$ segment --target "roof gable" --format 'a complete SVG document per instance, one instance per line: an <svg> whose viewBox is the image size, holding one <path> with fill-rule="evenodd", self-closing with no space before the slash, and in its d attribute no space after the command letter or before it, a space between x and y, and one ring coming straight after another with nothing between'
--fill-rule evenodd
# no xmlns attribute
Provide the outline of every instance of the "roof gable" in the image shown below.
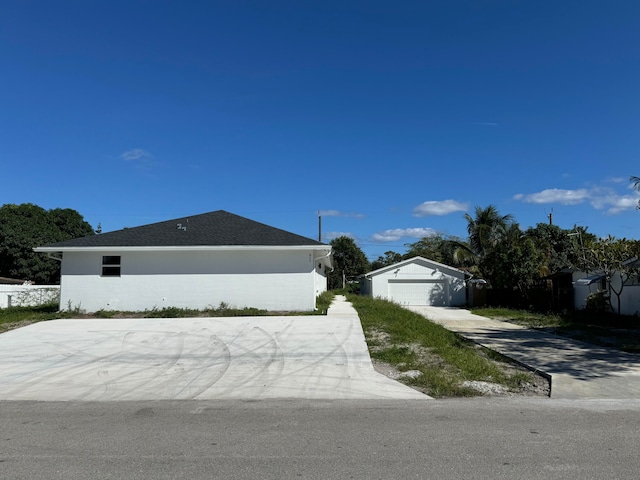
<svg viewBox="0 0 640 480"><path fill-rule="evenodd" d="M74 239L47 245L40 248L93 247L175 247L210 246L323 246L323 243L245 218L222 210L169 220L157 223Z"/></svg>
<svg viewBox="0 0 640 480"><path fill-rule="evenodd" d="M449 266L420 256L416 256L381 268L367 273L363 276L369 277L378 275L390 270L396 269L411 263L421 263L426 264L435 268L443 269L448 270L453 273L460 274L468 275L467 273L454 267Z"/></svg>

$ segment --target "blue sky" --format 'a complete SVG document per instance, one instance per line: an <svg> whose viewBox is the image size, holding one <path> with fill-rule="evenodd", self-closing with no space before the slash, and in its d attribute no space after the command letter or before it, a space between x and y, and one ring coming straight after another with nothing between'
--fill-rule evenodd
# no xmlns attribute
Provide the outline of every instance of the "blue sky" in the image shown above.
<svg viewBox="0 0 640 480"><path fill-rule="evenodd" d="M344 233L353 237L371 260L389 250L404 253L405 245L433 232L466 237L464 213L493 203L502 214L512 214L523 229L549 220L566 229L580 224L596 235L640 238L640 212L635 209L639 196L630 188L629 175L640 175L640 2L634 1L298 1L3 1L0 6L0 204L32 202L45 208L72 208L107 231L221 209L313 238L317 237L319 210L323 213L324 242Z"/></svg>

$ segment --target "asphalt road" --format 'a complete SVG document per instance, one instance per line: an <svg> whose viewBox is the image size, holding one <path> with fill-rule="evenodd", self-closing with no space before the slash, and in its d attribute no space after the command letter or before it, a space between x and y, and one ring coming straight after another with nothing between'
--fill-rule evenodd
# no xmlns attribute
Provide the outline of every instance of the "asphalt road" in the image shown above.
<svg viewBox="0 0 640 480"><path fill-rule="evenodd" d="M0 478L5 479L278 479L462 479L636 479L640 470L640 401L628 400L476 399L436 400L432 401L394 400L274 400L252 401L231 400L112 402L0 402Z"/></svg>

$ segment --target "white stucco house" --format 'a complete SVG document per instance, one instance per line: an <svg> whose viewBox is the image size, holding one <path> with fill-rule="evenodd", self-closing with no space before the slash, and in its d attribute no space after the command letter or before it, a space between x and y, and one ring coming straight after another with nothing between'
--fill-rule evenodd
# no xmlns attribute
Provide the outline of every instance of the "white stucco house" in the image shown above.
<svg viewBox="0 0 640 480"><path fill-rule="evenodd" d="M362 294L390 300L402 305L462 306L466 305L466 288L465 277L469 276L463 271L422 257L414 257L389 266L367 273L360 277L361 290Z"/></svg>
<svg viewBox="0 0 640 480"><path fill-rule="evenodd" d="M605 292L605 295L610 298L611 306L614 312L624 315L636 315L640 314L640 278L636 275L622 277L619 272L613 272L608 282L604 273L600 272L594 273L588 273L577 271L573 271L573 283L574 305L577 310L585 309L587 305L587 299L590 294L600 292ZM633 258L630 262L639 263L638 259ZM619 297L616 292L620 293Z"/></svg>
<svg viewBox="0 0 640 480"><path fill-rule="evenodd" d="M223 302L234 308L254 307L274 311L314 310L316 296L327 289L326 273L332 268L331 246L224 211L212 212L45 245L34 249L62 261L60 305L63 309L69 306L90 312L101 310L141 311L148 309L171 307L198 309L217 307Z"/></svg>

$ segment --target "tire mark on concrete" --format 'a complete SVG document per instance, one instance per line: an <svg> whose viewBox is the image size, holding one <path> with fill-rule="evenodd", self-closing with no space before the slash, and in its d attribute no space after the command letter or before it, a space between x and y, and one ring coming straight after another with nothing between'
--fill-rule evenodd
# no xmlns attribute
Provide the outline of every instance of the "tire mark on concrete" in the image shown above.
<svg viewBox="0 0 640 480"><path fill-rule="evenodd" d="M234 345L235 349L243 353L239 355L235 353L231 356L232 362L231 368L233 368L233 362L237 363L241 363L249 359L254 361L253 365L255 366L253 373L244 377L242 380L226 386L222 386L217 392L216 390L214 397L223 397L241 389L245 386L249 385L257 379L264 376L270 367L276 362L277 368L277 372L281 372L284 367L284 358L280 350L278 343L273 336L263 329L257 326L252 328L252 333L259 332L267 338L256 345L249 347L240 342ZM261 386L256 386L259 395L271 386L263 382ZM252 335L245 335L243 339L247 341L246 343L256 343ZM266 358L262 351L269 346L272 346ZM237 335L231 342L235 344L239 337ZM277 361L278 357L281 357L281 362ZM256 392L252 392L252 397L256 395Z"/></svg>
<svg viewBox="0 0 640 480"><path fill-rule="evenodd" d="M175 378L166 379L156 386L165 389L174 387L175 391L166 397L173 399L193 399L214 385L224 376L230 365L230 353L226 344L214 335L210 335L207 342L200 343L198 347L205 347L203 351L191 350L185 351L185 354L194 354L200 358L196 363L190 363L187 369L183 369L183 374ZM194 387L191 386L207 373L211 376L203 382ZM222 355L217 357L211 357L215 351L222 351ZM214 374L208 369L215 367ZM188 390L188 394L184 395L185 390ZM222 358L222 362L218 361Z"/></svg>
<svg viewBox="0 0 640 480"><path fill-rule="evenodd" d="M171 339L173 344L174 350L170 357L161 364L140 368L130 372L119 375L112 380L112 382L119 382L117 388L111 392L109 399L114 400L139 389L148 384L174 366L181 356L184 343L184 332L164 332L164 336L160 340L160 346L164 345L166 339ZM140 374L148 371L154 373L150 378L145 378L125 387L121 385L121 380L136 376L140 376ZM96 392L103 386L96 386L89 389L82 394L77 396L74 400L82 400ZM140 346L136 343L127 341L123 338L121 346L123 347ZM122 357L122 352L111 356L110 360L116 360L120 357ZM127 350L125 354L131 352ZM104 397L99 399L106 400ZM172 341L177 339L177 342ZM139 353L135 352L136 356Z"/></svg>

